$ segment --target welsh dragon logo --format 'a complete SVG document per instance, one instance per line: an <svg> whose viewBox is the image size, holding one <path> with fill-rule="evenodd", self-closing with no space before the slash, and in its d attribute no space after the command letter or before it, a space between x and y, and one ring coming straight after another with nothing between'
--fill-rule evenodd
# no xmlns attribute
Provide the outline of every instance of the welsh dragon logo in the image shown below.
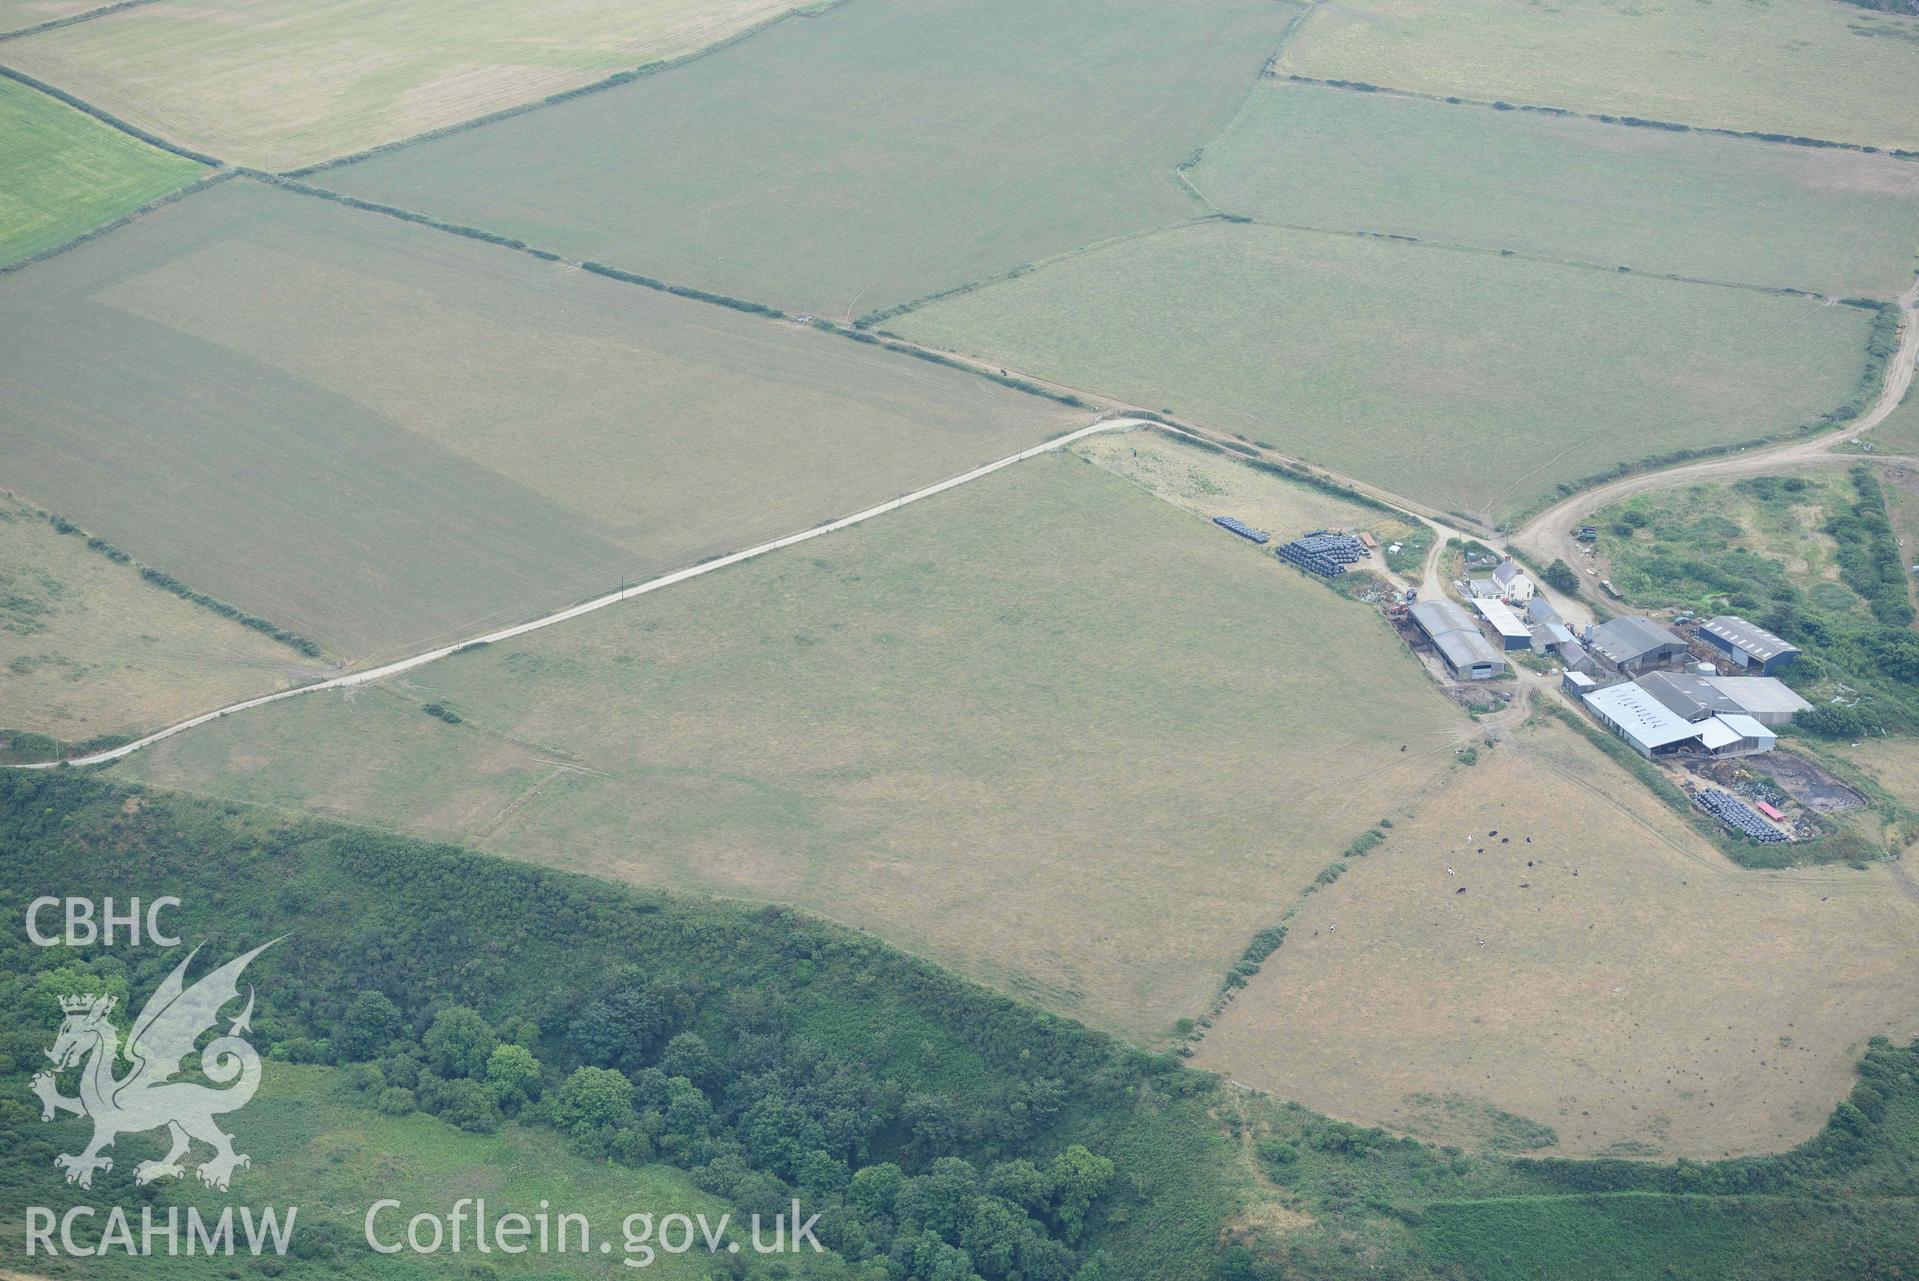
<svg viewBox="0 0 1919 1281"><path fill-rule="evenodd" d="M184 1175L183 1159L196 1139L215 1151L196 1171L202 1183L226 1191L235 1168L250 1166L250 1158L233 1150L232 1139L216 1122L214 1117L239 1110L255 1095L261 1079L261 1058L241 1034L249 1031L255 1001L251 987L241 1014L200 1052L200 1071L219 1088L173 1079L203 1033L216 1027L222 1007L238 998L238 979L249 963L277 939L238 957L187 988L183 978L199 948L190 953L150 997L127 1037L123 1053L133 1068L122 1078L114 1074L122 1052L118 1030L109 1019L114 997L89 995L60 998L65 1018L48 1056L56 1068L35 1075L31 1087L42 1103L42 1121L51 1121L61 1111L92 1118L95 1128L91 1141L80 1155L58 1154L53 1160L71 1182L88 1189L96 1171L111 1171L112 1159L100 1155L119 1135L167 1128L172 1147L160 1161L142 1161L134 1171L138 1184ZM77 1099L60 1094L57 1074L80 1067Z"/></svg>

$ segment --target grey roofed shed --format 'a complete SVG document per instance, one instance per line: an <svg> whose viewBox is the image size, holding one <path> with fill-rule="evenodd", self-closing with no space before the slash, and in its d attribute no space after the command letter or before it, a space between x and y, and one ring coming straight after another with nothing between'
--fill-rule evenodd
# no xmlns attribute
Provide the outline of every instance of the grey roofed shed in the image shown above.
<svg viewBox="0 0 1919 1281"><path fill-rule="evenodd" d="M1685 652L1685 642L1675 633L1651 619L1637 616L1619 616L1594 628L1587 647L1604 660L1620 668L1630 667L1651 661L1661 661Z"/></svg>
<svg viewBox="0 0 1919 1281"><path fill-rule="evenodd" d="M1809 709L1811 704L1776 678L1770 677L1714 677L1705 678L1713 687L1736 702L1741 710L1768 727L1789 723L1797 712Z"/></svg>
<svg viewBox="0 0 1919 1281"><path fill-rule="evenodd" d="M1410 613L1414 622L1431 641L1451 670L1470 679L1486 679L1508 670L1508 665L1500 653L1489 643L1462 608L1448 601L1422 601L1412 607Z"/></svg>
<svg viewBox="0 0 1919 1281"><path fill-rule="evenodd" d="M1636 682L1652 697L1688 722L1697 722L1722 713L1740 714L1745 709L1736 699L1716 687L1704 677L1689 673L1652 672L1642 677Z"/></svg>
<svg viewBox="0 0 1919 1281"><path fill-rule="evenodd" d="M1742 663L1758 666L1767 673L1780 664L1795 658L1801 653L1800 649L1772 633L1738 616L1717 616L1700 625L1701 634L1718 648L1739 658Z"/></svg>

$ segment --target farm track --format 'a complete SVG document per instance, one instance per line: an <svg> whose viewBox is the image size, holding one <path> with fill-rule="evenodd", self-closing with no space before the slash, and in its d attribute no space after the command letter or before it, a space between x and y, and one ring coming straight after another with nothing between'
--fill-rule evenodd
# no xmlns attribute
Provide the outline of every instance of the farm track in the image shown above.
<svg viewBox="0 0 1919 1281"><path fill-rule="evenodd" d="M1308 471L1399 510L1427 525L1435 535L1419 582L1422 596L1433 598L1445 594L1439 559L1447 539L1474 539L1498 550L1517 549L1543 559L1579 563L1571 524L1579 515L1636 493L1694 483L1715 476L1743 474L1785 464L1811 465L1836 457L1834 450L1885 420L1899 404L1911 384L1919 352L1918 279L1897 301L1901 312L1899 348L1888 363L1880 394L1872 408L1839 432L1632 476L1576 494L1539 513L1506 538L1460 530L1449 516L1384 488L1259 446L1255 455ZM836 530L947 490L1097 432L1149 425L1149 418L1122 417L1101 422L848 517L646 581L527 622L373 667L216 709L162 729L117 748L64 762L77 765L106 763L228 714L311 692L369 684L450 655L467 646L512 638ZM1029 383L1124 412L1147 412L1099 392L1020 374ZM894 337L900 347L929 352L991 378L996 371L989 363ZM1538 589L1570 623L1588 612L1541 582ZM401 211L361 207L362 211L394 217L453 235L467 232ZM138 137L141 133L75 99L73 104ZM1218 433L1182 425L1178 429L1204 440L1224 440ZM301 194L338 200L337 193L316 189ZM1299 29L1297 20L1282 37L1281 46ZM22 768L48 768L63 762L40 762Z"/></svg>
<svg viewBox="0 0 1919 1281"><path fill-rule="evenodd" d="M452 655L468 647L505 641L606 608L612 605L838 531L961 486L1031 458L1058 451L1089 435L1149 425L1146 420L1130 418L1106 419L948 479L841 518L743 550L708 560L519 624L456 643L440 646L393 662L239 702L191 717L115 748L63 761L35 762L18 768L47 769L63 764L79 766L109 763L186 731L235 713L322 691L369 685Z"/></svg>
<svg viewBox="0 0 1919 1281"><path fill-rule="evenodd" d="M1899 346L1888 361L1880 395L1869 410L1842 429L1805 439L1758 447L1736 454L1625 477L1581 492L1558 502L1526 522L1505 541L1541 560L1563 559L1576 566L1580 557L1574 533L1581 516L1645 491L1695 484L1705 480L1746 475L1786 465L1815 465L1832 459L1871 458L1836 453L1837 448L1881 423L1898 407L1912 385L1919 346L1919 280L1896 301L1901 313Z"/></svg>

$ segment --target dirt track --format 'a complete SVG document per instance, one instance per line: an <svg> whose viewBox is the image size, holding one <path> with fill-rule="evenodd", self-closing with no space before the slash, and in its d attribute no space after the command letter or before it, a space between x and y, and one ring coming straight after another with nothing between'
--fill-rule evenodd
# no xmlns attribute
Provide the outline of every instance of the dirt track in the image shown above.
<svg viewBox="0 0 1919 1281"><path fill-rule="evenodd" d="M1641 492L1775 470L1783 466L1813 466L1834 458L1851 461L1851 456L1834 454L1835 448L1879 424L1900 404L1911 384L1919 354L1919 323L1915 323L1915 307L1919 305L1919 280L1898 301L1901 312L1899 347L1888 363L1880 397L1870 409L1840 431L1749 450L1742 453L1629 476L1573 495L1534 517L1509 536L1508 543L1544 562L1562 558L1572 565L1581 564L1580 547L1573 535L1583 516Z"/></svg>

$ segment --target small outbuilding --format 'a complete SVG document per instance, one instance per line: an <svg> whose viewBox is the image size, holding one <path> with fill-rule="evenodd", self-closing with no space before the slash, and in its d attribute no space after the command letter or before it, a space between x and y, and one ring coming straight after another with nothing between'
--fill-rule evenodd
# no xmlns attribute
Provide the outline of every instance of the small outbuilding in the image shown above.
<svg viewBox="0 0 1919 1281"><path fill-rule="evenodd" d="M1528 648L1532 641L1532 633L1508 604L1500 600L1473 599L1472 604L1485 620L1495 635L1500 649L1509 651Z"/></svg>

